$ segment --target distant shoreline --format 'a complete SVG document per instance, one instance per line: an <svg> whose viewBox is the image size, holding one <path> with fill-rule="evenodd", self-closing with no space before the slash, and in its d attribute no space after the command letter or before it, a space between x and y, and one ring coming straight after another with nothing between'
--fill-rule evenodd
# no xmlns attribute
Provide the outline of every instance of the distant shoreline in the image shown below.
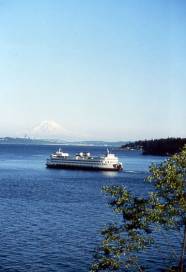
<svg viewBox="0 0 186 272"><path fill-rule="evenodd" d="M145 155L165 156L170 156L176 153L180 152L184 145L186 145L186 138L168 138L164 139L159 139L147 140L143 140L132 142L126 144L121 146L122 149L127 150L138 150L142 151L142 154Z"/></svg>
<svg viewBox="0 0 186 272"><path fill-rule="evenodd" d="M0 145L3 144L17 144L24 145L22 144L29 145L67 145L86 146L95 146L116 147L120 148L122 144L123 145L127 143L126 141L120 141L116 142L106 141L75 141L57 140L47 139L49 140L41 139L22 138L6 137L2 137L4 138L0 138Z"/></svg>

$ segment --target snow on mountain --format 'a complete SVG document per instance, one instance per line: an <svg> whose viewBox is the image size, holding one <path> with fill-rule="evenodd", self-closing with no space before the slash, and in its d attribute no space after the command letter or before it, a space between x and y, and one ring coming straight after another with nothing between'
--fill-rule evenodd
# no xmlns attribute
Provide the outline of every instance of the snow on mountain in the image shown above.
<svg viewBox="0 0 186 272"><path fill-rule="evenodd" d="M67 139L71 138L70 132L66 129L63 127L58 123L54 121L50 121L46 120L38 124L37 126L33 127L30 133L31 136L37 138L49 139L56 138L54 139L58 138Z"/></svg>

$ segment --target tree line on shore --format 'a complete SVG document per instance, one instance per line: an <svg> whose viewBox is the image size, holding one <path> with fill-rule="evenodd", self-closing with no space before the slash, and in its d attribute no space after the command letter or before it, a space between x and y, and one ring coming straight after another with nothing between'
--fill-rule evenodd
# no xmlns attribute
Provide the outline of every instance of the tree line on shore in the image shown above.
<svg viewBox="0 0 186 272"><path fill-rule="evenodd" d="M146 155L172 155L180 151L186 143L186 138L169 138L163 139L162 137L162 139L142 140L131 142L121 146L121 148L125 149L129 149L142 150L143 154Z"/></svg>

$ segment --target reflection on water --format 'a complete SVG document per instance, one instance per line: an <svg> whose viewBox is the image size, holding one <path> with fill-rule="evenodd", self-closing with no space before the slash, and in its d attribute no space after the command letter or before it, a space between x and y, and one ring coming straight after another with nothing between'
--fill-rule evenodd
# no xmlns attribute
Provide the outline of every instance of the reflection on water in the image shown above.
<svg viewBox="0 0 186 272"><path fill-rule="evenodd" d="M113 178L113 177L117 177L119 173L120 172L110 171L104 171L102 172L103 176Z"/></svg>

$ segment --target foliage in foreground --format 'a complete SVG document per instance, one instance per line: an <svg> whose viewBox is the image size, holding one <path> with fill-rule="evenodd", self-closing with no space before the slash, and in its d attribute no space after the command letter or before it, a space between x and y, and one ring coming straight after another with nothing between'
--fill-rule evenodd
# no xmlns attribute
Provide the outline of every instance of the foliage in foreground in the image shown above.
<svg viewBox="0 0 186 272"><path fill-rule="evenodd" d="M97 250L95 256L95 260L91 267L91 272L104 271L146 271L138 262L137 253L142 251L151 246L156 242L153 237L153 232L159 228L167 230L174 230L178 231L181 238L181 252L178 253L180 257L176 260L177 266L167 271L175 271L184 272L184 262L186 247L186 145L181 152L173 156L158 166L154 165L150 166L150 174L146 181L151 183L155 189L147 195L148 196L143 198L135 196L123 186L106 186L102 189L110 198L109 203L115 212L121 215L121 223L113 224L108 225L102 232L104 238L101 245Z"/></svg>

